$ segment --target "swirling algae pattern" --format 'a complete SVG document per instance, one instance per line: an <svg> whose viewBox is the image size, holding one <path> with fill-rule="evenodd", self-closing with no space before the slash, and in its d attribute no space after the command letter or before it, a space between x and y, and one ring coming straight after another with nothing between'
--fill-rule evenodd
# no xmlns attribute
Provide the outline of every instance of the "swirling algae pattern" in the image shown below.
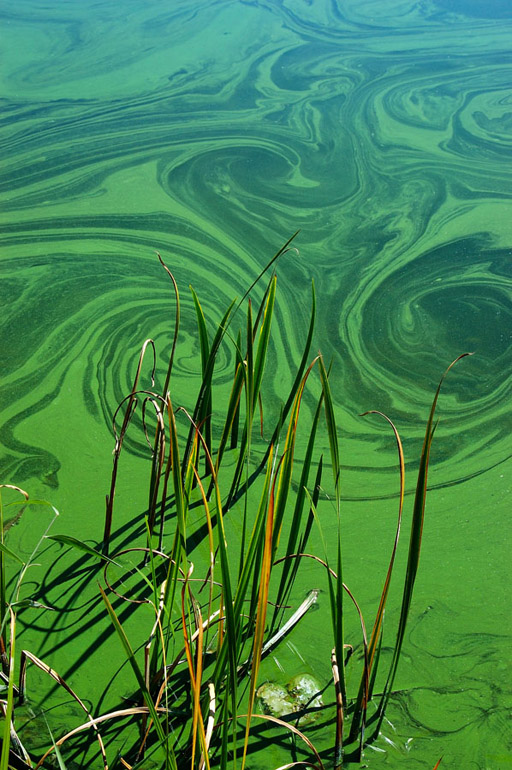
<svg viewBox="0 0 512 770"><path fill-rule="evenodd" d="M506 408L510 387L510 254L507 159L511 140L509 70L502 55L510 30L473 12L467 16L437 4L383 3L179 3L165 13L159 4L128 3L122 20L111 3L81 3L48 9L26 2L2 8L11 55L3 83L7 96L3 122L5 157L2 179L5 248L2 266L8 308L3 324L8 376L3 402L9 404L2 439L7 457L2 466L24 475L35 471L54 481L58 462L45 447L28 448L20 438L27 415L40 414L59 386L45 346L60 346L59 363L64 372L81 346L106 349L110 328L112 352L105 358L112 380L121 378L137 312L141 312L140 336L145 336L143 307L157 311L162 291L154 269L147 264L155 247L167 255L181 285L192 282L217 309L242 289L291 230L300 227L300 255L285 259L279 269L281 314L275 345L281 364L276 392L306 323L309 280L315 277L320 303L320 346L335 362L335 390L349 432L362 436L346 464L355 468L392 464L392 457L372 458L376 429L357 424L354 415L370 406L388 411L419 439L430 391L445 363L467 348L479 354L459 372L445 403L439 482L454 482L508 457ZM104 328L97 338L80 336L76 306L81 306L88 335L93 317ZM122 397L124 383L103 394L102 411ZM81 386L87 392L96 390L86 365ZM148 296L142 301L141 270L146 274ZM19 46L25 34L32 45Z"/></svg>
<svg viewBox="0 0 512 770"><path fill-rule="evenodd" d="M512 10L506 0L280 0L126 0L121 6L108 0L78 0L72 3L3 0L0 13L4 36L1 193L2 261L0 470L5 481L37 480L64 497L71 410L80 404L80 433L98 436L98 455L109 456L109 423L116 404L128 391L141 341L152 335L159 350L158 372L164 372L173 322L172 293L153 252L158 248L182 287L183 321L175 378L176 400L188 406L198 350L188 284L195 285L208 315L216 320L235 294L239 297L279 246L298 228L297 248L278 264L279 306L265 396L272 402L291 378L307 328L311 278L318 295L317 344L333 363L333 387L342 429L345 496L356 500L390 494L396 487L394 448L383 426L356 417L370 407L386 411L404 432L407 457L416 458L429 403L442 369L462 351L476 352L449 375L434 449L432 483L439 488L502 474L511 453L512 210L511 205L512 94L511 85ZM221 385L233 371L233 349L226 345L216 373ZM360 482L366 470L380 471L379 485ZM130 437L132 453L142 453L142 444Z"/></svg>

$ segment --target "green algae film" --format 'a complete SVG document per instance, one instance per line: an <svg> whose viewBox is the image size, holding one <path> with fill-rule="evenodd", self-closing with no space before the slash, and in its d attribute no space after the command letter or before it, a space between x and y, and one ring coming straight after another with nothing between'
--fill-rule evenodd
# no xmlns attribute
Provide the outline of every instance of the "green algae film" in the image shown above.
<svg viewBox="0 0 512 770"><path fill-rule="evenodd" d="M1 456L2 481L20 484L55 503L62 513L62 531L99 540L111 461L110 421L117 403L129 391L141 341L152 335L160 352L159 372L164 374L174 314L169 289L153 252L158 248L175 274L182 291L182 325L173 400L187 407L198 376L199 349L188 283L193 283L208 316L217 320L234 295L240 296L276 249L299 227L298 252L285 255L278 266L279 296L265 395L271 411L293 376L307 328L311 278L318 293L317 345L333 363L332 387L340 420L349 583L364 606L373 607L386 560L397 483L393 443L384 426L356 416L365 409L381 409L394 419L403 435L410 491L428 407L440 373L462 351L477 353L451 373L440 402L441 422L435 437L416 617L407 643L411 658L399 674L402 685L385 754L370 752L371 767L432 766L443 753L442 767L502 768L510 764L510 741L503 716L511 695L506 651L511 629L507 593L511 436L512 222L510 196L512 131L510 78L511 16L506 3L448 0L283 1L183 0L171 4L127 0L121 11L113 1L67 3L5 0L0 11L4 35L1 197ZM82 630L68 634L60 618L27 619L26 646L37 644L81 682L84 697L92 684L86 661L112 676L107 664L111 655L98 607ZM144 494L129 477L118 492L127 530L145 504ZM47 605L80 606L80 591L61 594L55 563L47 563ZM140 468L146 445L134 430L127 443L129 468ZM234 347L225 346L217 371L220 388L234 369ZM34 535L25 514L8 535L28 547ZM296 628L294 643L305 657L317 654L307 634ZM370 528L376 541L361 546Z"/></svg>

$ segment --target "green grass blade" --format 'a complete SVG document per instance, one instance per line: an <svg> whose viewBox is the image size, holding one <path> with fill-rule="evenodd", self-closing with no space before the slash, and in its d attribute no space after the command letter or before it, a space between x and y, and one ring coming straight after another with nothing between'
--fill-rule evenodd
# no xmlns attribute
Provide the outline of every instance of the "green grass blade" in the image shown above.
<svg viewBox="0 0 512 770"><path fill-rule="evenodd" d="M274 428L271 439L269 441L269 446L277 446L282 428L292 406L298 389L308 362L314 332L316 313L316 298L314 285L314 281L312 284L312 300L310 320L307 337L302 357L294 380L285 403L281 410L280 416ZM257 472L261 472L267 462L269 449L267 449L261 461Z"/></svg>
<svg viewBox="0 0 512 770"><path fill-rule="evenodd" d="M236 300L233 300L222 318L210 347L210 349L206 365L203 369L202 381L193 414L193 424L197 425L202 422L207 413L208 398L211 391L211 387L214 369L218 352L229 325ZM190 451L194 435L194 428L191 424L182 461L183 465L182 474L184 477L186 470Z"/></svg>
<svg viewBox="0 0 512 770"><path fill-rule="evenodd" d="M298 551L303 552L307 542L313 519L309 517L305 530L301 539L300 533L306 497L306 492L316 440L316 435L320 416L323 404L323 396L321 396L318 403L310 430L307 446L290 526L286 548L286 555L295 553L300 539L300 544ZM279 607L286 605L299 565L299 561L286 559L283 565L283 569L275 601L275 608L271 626L274 629L278 624L277 619L280 613ZM315 480L314 494L318 496L318 487L321 476L321 465L320 467L320 477Z"/></svg>
<svg viewBox="0 0 512 770"><path fill-rule="evenodd" d="M10 735L10 731L14 710L14 687L15 665L15 647L16 625L16 619L13 611L9 607L10 623L9 665L7 693L7 701L5 707L5 712L2 743L2 750L0 758L0 770L9 770L9 752L11 740Z"/></svg>
<svg viewBox="0 0 512 770"><path fill-rule="evenodd" d="M165 399L169 388L173 365L175 352L179 333L180 321L180 300L178 288L176 281L172 273L164 262L159 252L156 252L159 260L161 264L169 276L172 282L175 296L176 309L175 314L175 320L173 338L166 377L162 393L162 394Z"/></svg>
<svg viewBox="0 0 512 770"><path fill-rule="evenodd" d="M403 449L401 439L393 422L384 413L372 410L361 415L377 414L383 417L390 425L394 433L398 453L399 469L399 500L397 524L393 546L388 569L381 594L380 601L368 647L368 671L363 671L359 689L353 712L349 742L355 740L358 733L361 729L361 738L364 730L364 717L367 701L371 699L373 686L376 677L378 662L381 656L376 656L376 652L380 643L385 608L388 595L401 528L403 505L405 490L405 466ZM375 670L371 670L375 660Z"/></svg>
<svg viewBox="0 0 512 770"><path fill-rule="evenodd" d="M278 436L280 428L284 421L287 417L294 400L305 370L309 356L314 333L316 314L316 296L314 282L312 282L311 311L307 337L302 356L295 378L286 401L283 407L281 420L279 424L276 428L273 436L271 442L277 445Z"/></svg>
<svg viewBox="0 0 512 770"><path fill-rule="evenodd" d="M339 492L340 470L339 446L338 442L336 422L335 418L331 391L328 379L328 374L325 368L322 356L320 356L319 361L320 374L324 399L325 413L327 429L331 458L333 478L336 492L336 496L337 514L339 511Z"/></svg>
<svg viewBox="0 0 512 770"><path fill-rule="evenodd" d="M254 360L254 378L253 393L254 409L256 405L256 396L259 396L267 355L275 301L276 287L277 278L274 276L270 285L270 289L266 303L263 318L256 354Z"/></svg>
<svg viewBox="0 0 512 770"><path fill-rule="evenodd" d="M203 382L207 372L208 364L210 353L210 346L204 313L196 293L191 285L190 287L196 312L200 347ZM212 392L212 378L209 378L207 388L205 391L201 413L197 414L197 422L202 425L202 433L205 439L210 455L212 451L212 432L211 417L213 409ZM208 466L205 471L208 475Z"/></svg>
<svg viewBox="0 0 512 770"><path fill-rule="evenodd" d="M297 230L276 253L259 274L247 290L240 301L238 307L242 305L244 301L250 294L252 290L259 282L262 277L279 258L290 249L290 245L301 230Z"/></svg>
<svg viewBox="0 0 512 770"><path fill-rule="evenodd" d="M246 382L246 397L247 401L246 412L246 424L248 425L247 438L250 444L251 434L251 428L255 407L254 368L254 347L253 324L252 304L249 299L247 311L246 332L247 345L245 362Z"/></svg>
<svg viewBox="0 0 512 770"><path fill-rule="evenodd" d="M246 461L250 453L254 413L257 400L255 391L254 378L254 328L252 310L252 304L249 300L247 310L246 333L246 354L242 369L244 379L246 403L245 412L245 420L240 443L239 454L237 464L233 475L230 489L227 497L226 508L230 509L233 498L240 483L244 468L246 468Z"/></svg>
<svg viewBox="0 0 512 770"><path fill-rule="evenodd" d="M159 740L163 743L172 754L173 752L172 747L168 746L168 738L164 731L150 694L147 688L143 673L139 666L127 636L103 588L99 586L100 592L114 627L120 640L127 659L134 673L142 695L154 724Z"/></svg>
<svg viewBox="0 0 512 770"><path fill-rule="evenodd" d="M204 313L196 293L192 286L189 286L192 295L196 314L198 329L200 346L202 369L204 376L206 369L210 352L210 348Z"/></svg>
<svg viewBox="0 0 512 770"><path fill-rule="evenodd" d="M315 364L318 359L314 359L308 368L301 382L295 397L284 447L283 458L276 495L275 504L275 521L273 545L273 556L275 557L280 535L287 501L291 486L292 475L295 445L301 402L307 380ZM300 492L303 493L303 487Z"/></svg>
<svg viewBox="0 0 512 770"><path fill-rule="evenodd" d="M231 434L231 449L236 448L238 441L238 436L240 412L240 400L245 378L244 365L241 361L236 370L229 401L223 430L217 451L215 468L218 473L222 460L230 436Z"/></svg>
<svg viewBox="0 0 512 770"><path fill-rule="evenodd" d="M115 565L116 562L99 551L93 548L82 541L74 537L66 535L47 535L45 539L53 541L70 546L92 557L111 563Z"/></svg>
<svg viewBox="0 0 512 770"><path fill-rule="evenodd" d="M398 666L405 634L419 561L421 548L427 488L427 479L431 445L435 429L434 416L442 384L447 374L460 359L472 354L465 353L455 359L445 371L442 376L436 391L428 418L420 460L413 511L407 565L398 630L391 664L386 683L377 713L377 724L372 738L378 736L392 689Z"/></svg>
<svg viewBox="0 0 512 770"><path fill-rule="evenodd" d="M49 726L43 711L43 716L45 717L46 727L49 733L55 755L58 765L59 770L68 770L62 756L59 748L55 741L53 734Z"/></svg>
<svg viewBox="0 0 512 770"><path fill-rule="evenodd" d="M320 374L324 399L325 414L329 443L332 469L335 491L335 499L337 523L336 559L338 580L334 586L331 576L329 580L329 593L331 604L331 613L333 625L335 654L338 661L344 661L344 621L343 582L340 510L340 473L341 469L337 431L332 396L327 372L321 355L319 361ZM344 666L340 664L339 671L339 684L344 706L346 706L346 680Z"/></svg>
<svg viewBox="0 0 512 770"><path fill-rule="evenodd" d="M5 545L0 542L0 552L6 555L23 565L26 563L14 552ZM2 560L2 570L3 568L3 558Z"/></svg>
<svg viewBox="0 0 512 770"><path fill-rule="evenodd" d="M183 480L186 476L188 469L188 462L184 469L183 478L180 469L180 462L179 443L174 412L172 405L170 394L167 394L167 407L170 436L170 449L172 461L172 466L171 470L172 476L177 523L176 536L176 545L173 557L178 565L182 563L183 570L186 575L188 570L186 558L186 530L187 508L186 499L183 484ZM194 434L192 434L191 449L194 441ZM190 451L187 457L190 458Z"/></svg>
<svg viewBox="0 0 512 770"><path fill-rule="evenodd" d="M265 535L261 563L256 619L254 630L254 639L252 655L248 710L246 726L242 762L242 770L244 770L247 755L251 718L253 711L258 676L266 624L266 617L272 562L274 531L274 490L276 478L275 477L271 489L266 519Z"/></svg>
<svg viewBox="0 0 512 770"><path fill-rule="evenodd" d="M241 332L239 329L235 345L236 356L235 365L235 376L232 393L236 400L234 406L232 419L226 419L226 424L230 424L231 436L230 449L236 449L238 442L238 437L240 418L240 396L243 379L241 369L243 366L243 361L241 351ZM236 387L237 378L240 380L240 385ZM217 467L219 462L217 459ZM229 417L229 408L228 415Z"/></svg>

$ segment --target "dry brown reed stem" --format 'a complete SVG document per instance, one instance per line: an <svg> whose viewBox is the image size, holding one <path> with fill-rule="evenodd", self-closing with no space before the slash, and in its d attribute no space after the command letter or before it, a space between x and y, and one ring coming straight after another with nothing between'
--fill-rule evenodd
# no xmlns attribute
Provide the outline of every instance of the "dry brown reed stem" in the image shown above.
<svg viewBox="0 0 512 770"><path fill-rule="evenodd" d="M158 712L160 707L159 705L164 697L170 678L179 664L182 660L185 653L185 647L183 647L175 658L173 662L164 668L163 675L163 679L155 701L155 707ZM208 617L203 623L203 630L209 627L213 621L217 622L222 610L217 610ZM148 738L152 722L145 729L145 734L139 750L139 755L144 749L145 744ZM190 638L190 642L195 642L200 631L197 628Z"/></svg>
<svg viewBox="0 0 512 770"><path fill-rule="evenodd" d="M49 755L53 753L56 746L59 747L72 737L90 728L97 730L97 725L112 719L123 718L130 716L142 714L148 714L149 710L147 706L142 706L138 707L132 707L125 709L117 710L101 716L94 718L87 722L80 725L67 733L54 743L56 745L51 747L40 759L33 770L39 770ZM165 708L158 708L157 711L163 714L167 711Z"/></svg>

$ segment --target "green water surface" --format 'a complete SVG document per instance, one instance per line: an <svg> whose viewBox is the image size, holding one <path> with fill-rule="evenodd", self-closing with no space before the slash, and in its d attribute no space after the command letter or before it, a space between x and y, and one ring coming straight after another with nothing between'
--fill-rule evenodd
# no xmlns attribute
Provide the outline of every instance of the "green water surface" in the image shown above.
<svg viewBox="0 0 512 770"><path fill-rule="evenodd" d="M377 603L393 535L397 482L395 444L384 424L357 416L368 408L385 411L402 431L411 491L429 405L442 370L461 352L475 352L451 372L440 402L441 421L435 439L421 568L403 660L382 741L365 753L369 768L431 768L443 754L441 769L501 770L512 765L509 589L512 350L512 6L503 0L105 0L4 0L0 9L3 61L1 69L1 280L0 479L52 501L62 513L54 529L99 543L111 468L111 416L129 390L142 341L155 338L164 371L173 323L172 293L154 252L160 250L182 291L182 329L174 382L174 403L190 407L199 378L197 338L189 283L198 291L208 316L216 321L234 296L240 296L279 247L299 228L296 247L278 262L278 306L264 391L270 415L292 381L307 330L312 278L319 299L315 344L333 364L332 381L342 441L346 579L370 617ZM58 669L101 714L106 684L122 679L120 651L80 561L54 546L45 549L30 576L41 600L58 611L25 610L20 642ZM305 666L324 683L330 678L327 597L293 634L282 659L267 660L266 676L287 680ZM140 514L148 502L136 478L148 452L135 433L129 441L114 527L118 545L144 534ZM29 510L10 531L10 546L27 555L48 514ZM82 719L63 695L55 706L55 733ZM216 372L221 386L234 369L233 349L225 346ZM312 565L304 569L296 601L320 579ZM275 742L275 766L286 761L290 747ZM320 387L316 378L303 409L311 410ZM327 744L333 733L327 725L313 737ZM397 621L398 582L389 624ZM252 770L269 765L255 753ZM335 528L326 504L324 526ZM44 675L32 673L35 692Z"/></svg>

